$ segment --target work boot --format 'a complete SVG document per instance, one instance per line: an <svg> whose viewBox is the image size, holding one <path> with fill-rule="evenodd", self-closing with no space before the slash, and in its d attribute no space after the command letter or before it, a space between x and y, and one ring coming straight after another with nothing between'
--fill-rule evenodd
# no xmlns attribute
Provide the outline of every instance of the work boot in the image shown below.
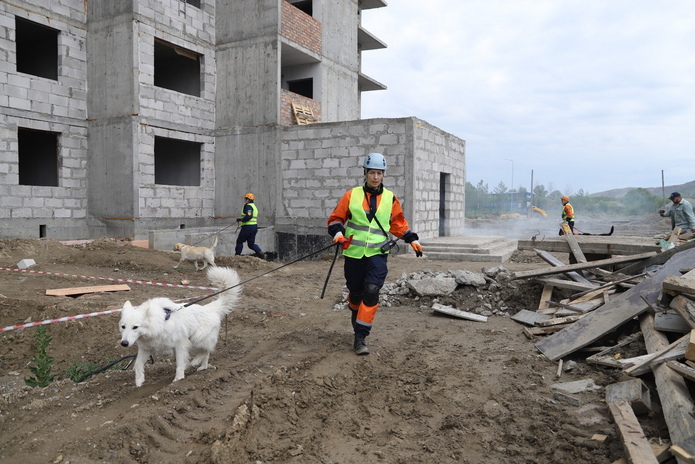
<svg viewBox="0 0 695 464"><path fill-rule="evenodd" d="M264 258L264 253L260 252L261 253L255 253L255 256L258 258L263 260Z"/></svg>
<svg viewBox="0 0 695 464"><path fill-rule="evenodd" d="M370 352L365 340L364 336L355 335L355 337L353 349L357 355L368 355Z"/></svg>

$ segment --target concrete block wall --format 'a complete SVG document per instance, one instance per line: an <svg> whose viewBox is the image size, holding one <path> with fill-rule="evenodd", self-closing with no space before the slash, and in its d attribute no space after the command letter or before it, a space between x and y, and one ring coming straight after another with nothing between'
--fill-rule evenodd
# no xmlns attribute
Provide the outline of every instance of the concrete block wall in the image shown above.
<svg viewBox="0 0 695 464"><path fill-rule="evenodd" d="M395 193L401 202L410 227L424 238L438 236L439 216L440 172L448 173L450 177L449 187L451 191L447 200L447 229L450 234L459 234L463 232L465 180L465 141L415 118L361 120L338 123L288 127L283 129L281 146L282 168L282 199L276 215L276 230L279 235L279 252L281 257L299 255L328 242L326 221L341 196L349 189L363 184L363 171L361 164L366 154L372 152L383 153L387 159L388 167L383 184Z"/></svg>
<svg viewBox="0 0 695 464"><path fill-rule="evenodd" d="M445 215L446 215L444 236L455 236L464 234L465 216L465 184L466 176L465 153L465 141L434 126L420 119L413 119L413 141L414 147L412 177L412 195L417 195L417 200L414 205L413 217L418 225L418 233L426 238L439 236L440 173L447 173L449 178L446 187Z"/></svg>
<svg viewBox="0 0 695 464"><path fill-rule="evenodd" d="M87 235L87 79L86 22L85 3L81 0L19 0L0 3L0 47L4 52L0 61L0 131L2 135L0 155L0 218L4 223L0 236L38 238L43 230L48 237L83 236ZM58 133L58 187L19 185L18 158L18 128L24 128ZM58 30L58 80L17 72L15 17L25 19Z"/></svg>
<svg viewBox="0 0 695 464"><path fill-rule="evenodd" d="M140 131L139 162L140 182L138 186L139 212L141 218L162 219L170 219L173 224L187 223L186 219L190 217L204 219L211 219L215 214L214 204L215 200L214 136L195 134L150 126L140 125ZM201 186L180 186L155 184L154 147L154 140L155 136L174 138L181 140L201 143ZM149 223L144 219L143 227Z"/></svg>

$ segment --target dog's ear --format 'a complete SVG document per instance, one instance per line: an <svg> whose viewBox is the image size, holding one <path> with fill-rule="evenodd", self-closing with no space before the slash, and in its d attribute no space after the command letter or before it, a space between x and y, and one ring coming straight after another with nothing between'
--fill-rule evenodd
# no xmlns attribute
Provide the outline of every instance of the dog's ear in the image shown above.
<svg viewBox="0 0 695 464"><path fill-rule="evenodd" d="M123 309L132 309L133 307L129 300L125 302L123 306Z"/></svg>
<svg viewBox="0 0 695 464"><path fill-rule="evenodd" d="M181 246L181 243L176 243L173 248L174 251L179 251Z"/></svg>

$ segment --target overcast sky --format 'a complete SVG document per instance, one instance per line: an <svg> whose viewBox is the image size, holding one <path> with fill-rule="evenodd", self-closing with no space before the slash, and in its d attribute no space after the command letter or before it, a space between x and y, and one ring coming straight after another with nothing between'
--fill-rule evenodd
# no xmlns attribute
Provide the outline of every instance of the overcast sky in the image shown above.
<svg viewBox="0 0 695 464"><path fill-rule="evenodd" d="M623 187L661 187L663 171L666 186L695 180L695 1L691 0L402 0L387 0L388 7L363 11L363 27L387 44L388 48L363 52L362 72L389 87L384 91L363 92L362 118L414 116L467 141L467 181L475 185L482 179L492 191L501 181L508 187L530 189L532 169L535 184L551 185L565 194L592 193Z"/></svg>

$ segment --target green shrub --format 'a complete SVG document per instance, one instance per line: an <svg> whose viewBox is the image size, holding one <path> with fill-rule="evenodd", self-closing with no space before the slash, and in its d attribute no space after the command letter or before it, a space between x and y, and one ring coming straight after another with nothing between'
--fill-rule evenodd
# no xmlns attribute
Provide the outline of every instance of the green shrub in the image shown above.
<svg viewBox="0 0 695 464"><path fill-rule="evenodd" d="M35 355L29 366L30 370L35 376L23 379L27 386L34 387L45 387L52 383L55 377L51 372L55 360L47 354L47 349L53 338L48 334L46 326L38 326L34 341L36 347L31 350Z"/></svg>

